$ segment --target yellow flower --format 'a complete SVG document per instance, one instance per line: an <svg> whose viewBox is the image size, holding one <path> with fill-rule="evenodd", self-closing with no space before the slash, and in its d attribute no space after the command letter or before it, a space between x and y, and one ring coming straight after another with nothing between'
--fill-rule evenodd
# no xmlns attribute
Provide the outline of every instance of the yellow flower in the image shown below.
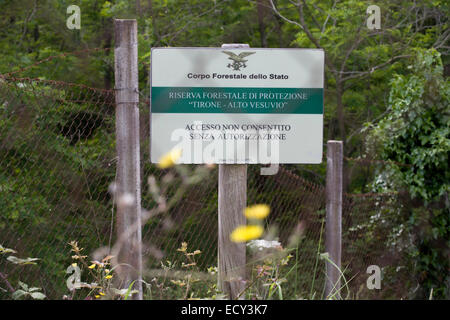
<svg viewBox="0 0 450 320"><path fill-rule="evenodd" d="M95 298L98 299L100 298L100 295L95 295Z"/></svg>
<svg viewBox="0 0 450 320"><path fill-rule="evenodd" d="M247 226L240 226L235 229L231 234L230 237L231 241L236 242L244 242L258 238L263 234L264 228L258 225L249 225Z"/></svg>
<svg viewBox="0 0 450 320"><path fill-rule="evenodd" d="M268 205L264 204L258 204L246 208L244 212L246 217L249 219L263 219L268 216L269 212L270 212L270 208Z"/></svg>
<svg viewBox="0 0 450 320"><path fill-rule="evenodd" d="M104 279L110 279L114 276L110 275L108 275L104 277L106 278Z"/></svg>
<svg viewBox="0 0 450 320"><path fill-rule="evenodd" d="M158 165L159 168L164 169L169 168L175 165L176 161L181 157L182 151L181 149L174 149L160 158Z"/></svg>
<svg viewBox="0 0 450 320"><path fill-rule="evenodd" d="M99 293L101 296L105 296L105 293L104 293L100 291Z"/></svg>
<svg viewBox="0 0 450 320"><path fill-rule="evenodd" d="M177 251L184 252L188 251L187 250L187 244L186 242L182 242L181 248L178 248Z"/></svg>
<svg viewBox="0 0 450 320"><path fill-rule="evenodd" d="M172 283L181 287L185 286L187 284L183 281L179 280L170 280Z"/></svg>
<svg viewBox="0 0 450 320"><path fill-rule="evenodd" d="M97 264L92 264L87 268L92 269L94 269L96 265Z"/></svg>

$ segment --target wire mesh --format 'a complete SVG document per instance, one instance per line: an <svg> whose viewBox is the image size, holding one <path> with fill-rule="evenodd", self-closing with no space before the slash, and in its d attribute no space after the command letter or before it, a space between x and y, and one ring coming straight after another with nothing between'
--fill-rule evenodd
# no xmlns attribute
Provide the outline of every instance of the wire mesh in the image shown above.
<svg viewBox="0 0 450 320"><path fill-rule="evenodd" d="M21 257L35 257L41 260L34 266L16 266L0 260L0 271L13 284L19 280L42 289L48 298L59 299L68 292L66 268L72 263L69 242L75 239L89 254L99 247L110 246L114 239L114 205L108 188L115 178L115 138L114 91L57 81L14 77L18 72L0 76L0 244L17 251ZM267 221L267 227L276 227L278 239L284 247L295 232L303 231L302 239L294 251L295 266L288 279L285 296L296 298L322 298L324 286L324 264L318 257L324 250L325 187L322 179L310 179L299 165L282 165L275 176L263 176L259 174L260 165L250 165L248 172L248 204L265 203L271 207L271 213ZM163 218L157 217L151 219L143 226L144 259L148 269L159 268L162 261L177 259L177 249L185 241L192 249L202 250L197 262L201 271L217 264L217 168L211 170L207 179L187 189L182 198ZM384 207L395 204L395 196L375 194L357 195L345 194L343 210L343 266L345 275L350 279L351 292L358 295L367 277L365 270L369 265L386 263L395 259L386 248L387 235L384 229L376 227L376 221ZM148 100L142 99L141 105L142 203L143 208L150 208L156 205L148 191L147 178L152 175L160 179L166 172L149 163ZM9 299L7 288L0 291L0 298ZM377 162L365 161L364 165L372 165Z"/></svg>
<svg viewBox="0 0 450 320"><path fill-rule="evenodd" d="M73 239L79 239L89 251L104 244L109 233L111 221L111 203L107 191L108 185L114 178L114 124L111 92L56 82L25 78L4 79L0 79L0 155L0 184L1 188L0 199L0 242L3 246L13 248L22 256L40 258L39 264L31 266L13 266L2 263L2 269L11 281L20 280L42 287L48 297L60 297L65 287L65 265L69 265L71 258L67 243Z"/></svg>

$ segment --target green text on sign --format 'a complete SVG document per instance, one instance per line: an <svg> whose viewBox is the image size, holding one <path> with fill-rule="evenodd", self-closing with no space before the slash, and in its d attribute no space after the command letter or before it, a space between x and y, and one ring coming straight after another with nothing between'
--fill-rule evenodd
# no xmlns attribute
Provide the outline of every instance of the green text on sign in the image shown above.
<svg viewBox="0 0 450 320"><path fill-rule="evenodd" d="M230 87L226 88L210 87L152 87L151 97L153 113L267 113L290 114L323 114L323 88L240 88Z"/></svg>

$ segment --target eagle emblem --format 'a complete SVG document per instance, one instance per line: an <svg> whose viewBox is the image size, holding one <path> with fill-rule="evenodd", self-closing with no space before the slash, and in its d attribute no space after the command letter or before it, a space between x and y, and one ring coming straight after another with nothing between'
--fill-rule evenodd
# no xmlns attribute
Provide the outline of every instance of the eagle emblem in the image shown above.
<svg viewBox="0 0 450 320"><path fill-rule="evenodd" d="M224 53L228 55L228 59L232 60L232 63L227 64L227 67L232 69L235 71L240 71L241 68L245 68L247 67L246 62L249 61L244 59L244 58L255 53L256 52L243 52L238 55L232 52L228 51L221 51Z"/></svg>

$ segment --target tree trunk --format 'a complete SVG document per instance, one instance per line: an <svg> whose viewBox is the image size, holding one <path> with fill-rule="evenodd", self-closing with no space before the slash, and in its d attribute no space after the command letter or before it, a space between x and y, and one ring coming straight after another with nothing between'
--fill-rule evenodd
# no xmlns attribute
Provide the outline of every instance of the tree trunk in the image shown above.
<svg viewBox="0 0 450 320"><path fill-rule="evenodd" d="M344 108L342 101L343 90L343 86L342 81L338 78L336 82L336 89L337 109L337 117L339 129L340 140L344 142L346 141L345 125L345 121Z"/></svg>
<svg viewBox="0 0 450 320"><path fill-rule="evenodd" d="M142 13L141 8L140 0L136 0L136 15L137 13L138 17L141 17Z"/></svg>
<svg viewBox="0 0 450 320"><path fill-rule="evenodd" d="M154 39L154 44L153 42L152 46L156 46L159 45L160 39L158 32L157 26L157 22L156 15L154 11L153 5L153 1L152 0L148 0L148 7L150 15L152 22L152 31Z"/></svg>
<svg viewBox="0 0 450 320"><path fill-rule="evenodd" d="M265 23L264 21L266 13L265 7L263 2L265 1L263 0L258 0L257 3L257 12L259 28L260 35L261 47L267 48L265 47L269 46L267 44L267 38L265 29L266 29Z"/></svg>

